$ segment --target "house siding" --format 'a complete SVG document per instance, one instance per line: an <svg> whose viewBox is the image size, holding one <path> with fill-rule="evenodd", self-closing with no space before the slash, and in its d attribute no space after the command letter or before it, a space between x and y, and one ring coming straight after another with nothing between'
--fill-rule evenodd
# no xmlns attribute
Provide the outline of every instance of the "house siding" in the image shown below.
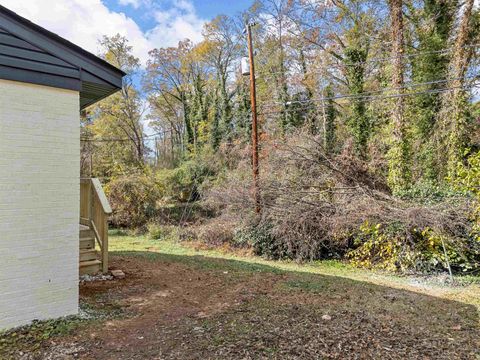
<svg viewBox="0 0 480 360"><path fill-rule="evenodd" d="M79 92L4 80L0 80L0 270L0 330L26 324L36 319L49 319L77 313L78 309L79 217L79 155L80 149Z"/></svg>

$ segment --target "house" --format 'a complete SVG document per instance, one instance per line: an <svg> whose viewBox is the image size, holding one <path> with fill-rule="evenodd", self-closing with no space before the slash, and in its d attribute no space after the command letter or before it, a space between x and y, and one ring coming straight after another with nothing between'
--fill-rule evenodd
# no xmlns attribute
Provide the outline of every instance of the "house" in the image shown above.
<svg viewBox="0 0 480 360"><path fill-rule="evenodd" d="M119 90L122 85L123 72L81 48L10 11L0 5L0 330L26 324L35 319L48 319L77 313L79 269L84 273L108 269L108 248L107 217L110 210L98 179L79 179L80 155L80 110ZM101 253L95 252L95 243L101 246Z"/></svg>

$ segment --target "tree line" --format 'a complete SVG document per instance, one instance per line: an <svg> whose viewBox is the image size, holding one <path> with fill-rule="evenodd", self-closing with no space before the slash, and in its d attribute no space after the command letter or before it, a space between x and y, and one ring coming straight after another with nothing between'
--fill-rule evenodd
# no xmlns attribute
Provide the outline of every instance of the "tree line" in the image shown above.
<svg viewBox="0 0 480 360"><path fill-rule="evenodd" d="M220 15L204 26L202 42L181 41L176 47L151 49L147 64L142 64L132 54L133 45L123 36L105 37L100 42L106 60L128 73L121 91L88 110L82 118L82 175L108 179L124 174L176 167L202 153L216 153L221 147L250 143L251 119L249 79L241 73L240 58L247 56L245 22L255 23L254 42L261 137L282 141L301 129L318 138L326 153L333 155L347 150L383 177L393 192L405 190L418 182L442 183L456 178L470 155L478 150L478 109L474 92L478 81L479 12L472 0L397 0L379 1L357 0L260 0L238 16Z"/></svg>

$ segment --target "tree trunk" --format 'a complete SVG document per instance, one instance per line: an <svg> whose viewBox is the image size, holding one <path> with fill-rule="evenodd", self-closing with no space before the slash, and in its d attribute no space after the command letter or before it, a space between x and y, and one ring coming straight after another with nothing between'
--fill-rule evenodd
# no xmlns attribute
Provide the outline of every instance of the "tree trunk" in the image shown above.
<svg viewBox="0 0 480 360"><path fill-rule="evenodd" d="M305 56L303 49L299 49L300 58L300 62L302 70L303 75L304 85L306 89L306 92L308 108L306 111L307 119L310 125L310 132L313 136L317 134L317 125L315 121L316 119L315 113L316 111L315 103L311 101L313 97L313 93L311 89L310 84L308 84L308 71ZM325 107L323 103L323 109Z"/></svg>
<svg viewBox="0 0 480 360"><path fill-rule="evenodd" d="M186 136L186 142L187 148L183 150L189 152L191 149L192 151L191 146L193 146L195 141L194 136L195 138L194 131L193 126L192 126L190 110L189 106L188 106L186 97L183 94L182 97L183 113Z"/></svg>
<svg viewBox="0 0 480 360"><path fill-rule="evenodd" d="M454 52L452 56L449 88L454 88L451 92L445 94L442 109L442 121L447 134L445 138L447 150L447 170L449 178L454 179L456 176L458 167L462 164L467 141L467 132L468 106L467 95L463 87L465 86L465 76L473 54L473 48L467 46L471 43L472 25L472 17L474 4L474 0L466 0L464 4L460 9L464 11L461 15L454 46Z"/></svg>
<svg viewBox="0 0 480 360"><path fill-rule="evenodd" d="M389 162L389 168L388 181L390 186L393 191L404 189L409 186L411 179L411 171L409 161L409 146L407 136L407 126L404 113L405 104L403 96L399 96L394 99L391 116L392 126L392 143L388 154ZM392 59L393 64L392 75L392 87L396 93L402 95L404 84L404 34L403 13L402 9L403 5L403 0L389 0L392 36Z"/></svg>
<svg viewBox="0 0 480 360"><path fill-rule="evenodd" d="M345 66L345 75L348 85L348 90L354 97L350 101L351 114L347 123L349 129L353 137L355 150L360 159L367 160L368 144L371 133L371 126L369 116L367 113L367 105L364 97L365 79L365 63L368 57L368 50L353 46L355 47L347 47L344 51L345 56L342 60Z"/></svg>

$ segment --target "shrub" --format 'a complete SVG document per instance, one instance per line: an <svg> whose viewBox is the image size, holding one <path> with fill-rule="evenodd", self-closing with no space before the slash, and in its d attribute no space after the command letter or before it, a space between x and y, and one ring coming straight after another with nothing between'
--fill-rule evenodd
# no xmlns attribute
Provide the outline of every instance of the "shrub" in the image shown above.
<svg viewBox="0 0 480 360"><path fill-rule="evenodd" d="M360 227L360 232L356 235L354 243L357 249L350 251L347 256L355 266L372 268L375 267L382 268L388 270L397 270L397 265L401 252L401 245L399 238L387 232L382 231L381 224L370 224L368 221Z"/></svg>
<svg viewBox="0 0 480 360"><path fill-rule="evenodd" d="M478 267L478 256L480 252L480 246L472 239L466 238L455 241L451 241L446 237L430 228L418 229L411 229L408 234L402 233L403 229L401 225L384 227L380 224L373 224L366 222L360 227L360 231L356 236L354 244L356 248L347 254L347 258L355 265L361 267L385 269L391 271L424 273L447 270L449 264L454 271L466 271Z"/></svg>
<svg viewBox="0 0 480 360"><path fill-rule="evenodd" d="M199 226L197 234L197 240L201 241L211 246L221 246L227 244L235 246L234 240L234 232L235 224L232 220L225 217L220 217L206 223L206 224Z"/></svg>
<svg viewBox="0 0 480 360"><path fill-rule="evenodd" d="M185 161L178 167L174 169L164 169L157 172L156 177L157 183L160 184L162 193L167 197L170 197L175 200L184 202L189 201L194 201L199 199L202 184L210 178L215 177L219 171L220 166L211 154L207 153L198 155L189 160Z"/></svg>
<svg viewBox="0 0 480 360"><path fill-rule="evenodd" d="M252 225L236 230L234 236L234 243L238 246L251 246L256 255L263 256L269 259L282 259L288 257L288 252L281 242L278 242L272 234L270 226L263 224L256 225Z"/></svg>
<svg viewBox="0 0 480 360"><path fill-rule="evenodd" d="M458 190L453 188L447 184L439 184L432 181L423 181L414 185L408 189L398 191L395 195L404 200L414 202L418 204L430 205L437 204L447 201L453 201L458 198L462 199L464 197L464 193Z"/></svg>
<svg viewBox="0 0 480 360"><path fill-rule="evenodd" d="M233 241L251 244L257 254L275 258L288 258L297 260L342 259L346 257L359 266L377 267L397 271L426 271L443 269L446 261L443 249L444 243L453 269L461 270L476 266L478 259L477 245L472 240L472 223L469 219L470 200L460 192L440 187L433 188L426 184L413 189L400 198L390 194L388 188L380 176L371 173L368 165L347 152L337 155L329 155L324 152L321 142L304 134L287 138L285 145L264 143L261 179L262 211L261 218L236 233ZM254 217L249 163L240 163L240 167L207 193L208 200L222 212L236 218L240 224L243 217ZM417 196L421 197L420 201L414 201Z"/></svg>
<svg viewBox="0 0 480 360"><path fill-rule="evenodd" d="M111 219L112 224L117 227L132 228L136 228L145 225L147 221L155 215L157 202L161 196L158 186L152 177L144 174L133 175L118 177L109 182L106 187L106 192L111 205L113 212Z"/></svg>
<svg viewBox="0 0 480 360"><path fill-rule="evenodd" d="M475 225L472 231L472 235L480 242L480 150L469 157L466 166L462 164L458 165L457 178L452 179L457 188L466 192L474 196L475 202L473 209L470 216Z"/></svg>
<svg viewBox="0 0 480 360"><path fill-rule="evenodd" d="M155 240L164 240L170 238L175 232L175 227L173 226L166 225L162 225L155 223L149 223L147 226L148 236L150 239Z"/></svg>

